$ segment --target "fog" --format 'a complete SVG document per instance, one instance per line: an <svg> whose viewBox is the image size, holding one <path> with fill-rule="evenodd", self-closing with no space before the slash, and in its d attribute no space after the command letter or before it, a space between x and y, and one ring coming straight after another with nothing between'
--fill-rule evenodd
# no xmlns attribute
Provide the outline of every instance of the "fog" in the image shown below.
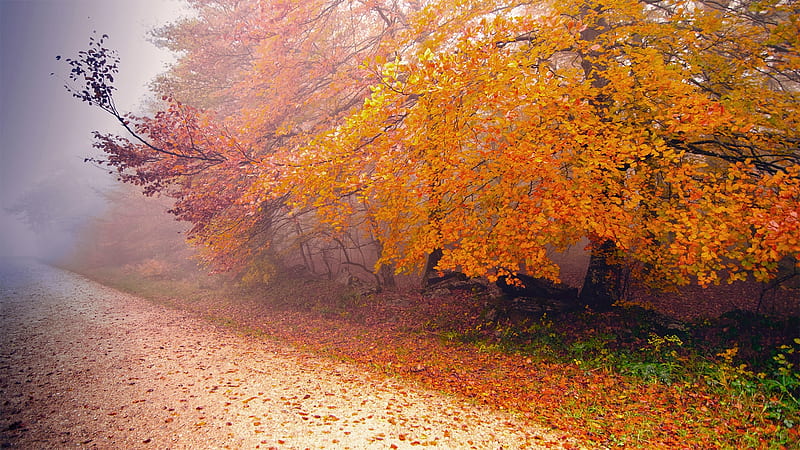
<svg viewBox="0 0 800 450"><path fill-rule="evenodd" d="M147 31L186 14L182 4L176 0L0 0L0 231L0 257L17 256L57 257L71 249L76 231L93 216L102 212L106 206L102 193L115 185L114 177L98 167L84 162L84 158L98 154L91 146L93 130L122 132L113 119L73 98L62 86L67 82L68 69L63 59L57 62L56 56L73 57L86 46L93 30L111 36L106 45L119 51L121 60L120 73L116 80L118 105L122 111L140 112L147 99L147 83L173 60L171 55L147 41Z"/></svg>

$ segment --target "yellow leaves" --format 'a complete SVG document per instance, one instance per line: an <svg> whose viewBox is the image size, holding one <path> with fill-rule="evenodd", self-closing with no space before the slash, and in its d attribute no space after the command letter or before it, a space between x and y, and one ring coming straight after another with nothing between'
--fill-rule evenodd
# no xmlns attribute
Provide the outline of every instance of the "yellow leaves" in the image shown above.
<svg viewBox="0 0 800 450"><path fill-rule="evenodd" d="M672 18L635 0L601 0L587 13L584 2L556 2L546 6L483 0L439 0L407 15L408 27L389 37L368 26L362 33L382 43L363 51L346 46L345 33L336 24L369 22L336 5L330 21L288 23L322 5L301 3L274 22L282 34L260 42L249 78L233 91L245 106L232 115L232 128L242 130L243 139L214 139L232 153L236 147L267 148L269 158L256 168L222 173L229 179L257 177L227 209L206 224L220 253L247 241L258 202L283 196L293 212L303 211L316 229L335 236L349 231L378 237L382 247L381 263L394 262L409 270L434 248L446 248L442 266L478 276L523 268L551 278L559 276L545 249L566 246L589 234L614 240L631 257L673 281L718 282L718 273L748 270L765 277L779 257L798 253L798 169L791 165L793 149L782 136L797 136L797 94L768 89L778 63L798 67L789 56L778 62L774 49L759 44L760 36L738 18L700 8L686 8ZM770 176L755 175L761 154L770 154L786 168ZM797 41L788 23L785 31L763 31L784 44ZM770 64L755 64L760 54L773 54ZM746 150L756 160L730 161ZM690 154L698 149L723 158ZM700 148L698 142L717 142L725 144ZM598 31L598 36L588 40L586 30ZM266 267L251 278L262 281Z"/></svg>
<svg viewBox="0 0 800 450"><path fill-rule="evenodd" d="M420 61L424 63L425 62L433 60L434 56L434 55L430 48L426 48L422 55L419 57Z"/></svg>

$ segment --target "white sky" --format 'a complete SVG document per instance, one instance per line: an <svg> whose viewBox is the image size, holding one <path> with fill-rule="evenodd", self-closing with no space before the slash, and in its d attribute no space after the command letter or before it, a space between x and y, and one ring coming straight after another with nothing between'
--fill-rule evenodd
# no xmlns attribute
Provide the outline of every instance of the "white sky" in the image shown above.
<svg viewBox="0 0 800 450"><path fill-rule="evenodd" d="M105 45L118 50L121 59L120 74L116 79L118 108L122 111L137 111L145 97L147 83L163 70L172 57L147 41L147 31L187 14L179 0L0 0L0 255L30 253L30 248L38 246L40 252L58 243L27 232L18 220L4 212L26 192L47 181L58 180L57 186L64 186L60 197L75 200L62 208L74 217L86 217L98 209L98 201L91 188L107 187L113 177L83 161L84 157L92 155L91 134L94 129L118 131L112 119L72 98L63 87L68 69L63 58L75 57L78 51L85 49L92 31L110 36ZM56 55L62 56L62 61L56 61Z"/></svg>

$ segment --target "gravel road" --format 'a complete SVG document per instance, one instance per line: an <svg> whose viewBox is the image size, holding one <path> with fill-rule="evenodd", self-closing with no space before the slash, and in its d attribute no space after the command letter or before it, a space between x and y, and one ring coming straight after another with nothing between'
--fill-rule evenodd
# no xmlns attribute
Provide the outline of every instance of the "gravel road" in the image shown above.
<svg viewBox="0 0 800 450"><path fill-rule="evenodd" d="M356 366L307 354L277 342L243 335L176 310L168 309L97 284L71 273L29 261L0 263L0 445L4 448L246 448L308 449L415 448L434 445L444 449L477 448L549 448L557 439L543 430L532 429L514 417L386 377L365 372Z"/></svg>

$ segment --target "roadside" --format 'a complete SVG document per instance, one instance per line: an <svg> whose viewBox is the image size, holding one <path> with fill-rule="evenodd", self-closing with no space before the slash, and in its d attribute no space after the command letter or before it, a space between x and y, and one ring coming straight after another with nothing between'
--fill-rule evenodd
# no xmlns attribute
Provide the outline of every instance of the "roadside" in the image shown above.
<svg viewBox="0 0 800 450"><path fill-rule="evenodd" d="M793 341L796 319L779 321L741 314L695 323L682 323L637 306L625 306L603 315L586 311L514 321L507 311L497 310L482 293L459 289L449 293L404 290L372 294L319 279L282 277L269 284L248 290L230 283L215 286L209 277L143 276L135 271L102 268L88 272L109 284L246 334L270 338L318 355L358 365L362 370L400 379L475 402L490 409L513 412L519 418L557 430L558 438L571 438L600 447L655 448L795 448L800 440L795 392L800 375L794 368L796 354L800 354L800 338ZM765 365L743 365L760 349ZM775 347L787 359L773 360L766 352Z"/></svg>
<svg viewBox="0 0 800 450"><path fill-rule="evenodd" d="M358 366L321 357L200 320L190 312L166 308L91 282L77 275L33 263L4 265L0 271L0 430L0 442L4 448L56 448L75 447L118 448L414 448L418 445L437 445L441 448L561 448L560 437L534 428L519 418L414 386L392 377L363 371Z"/></svg>

